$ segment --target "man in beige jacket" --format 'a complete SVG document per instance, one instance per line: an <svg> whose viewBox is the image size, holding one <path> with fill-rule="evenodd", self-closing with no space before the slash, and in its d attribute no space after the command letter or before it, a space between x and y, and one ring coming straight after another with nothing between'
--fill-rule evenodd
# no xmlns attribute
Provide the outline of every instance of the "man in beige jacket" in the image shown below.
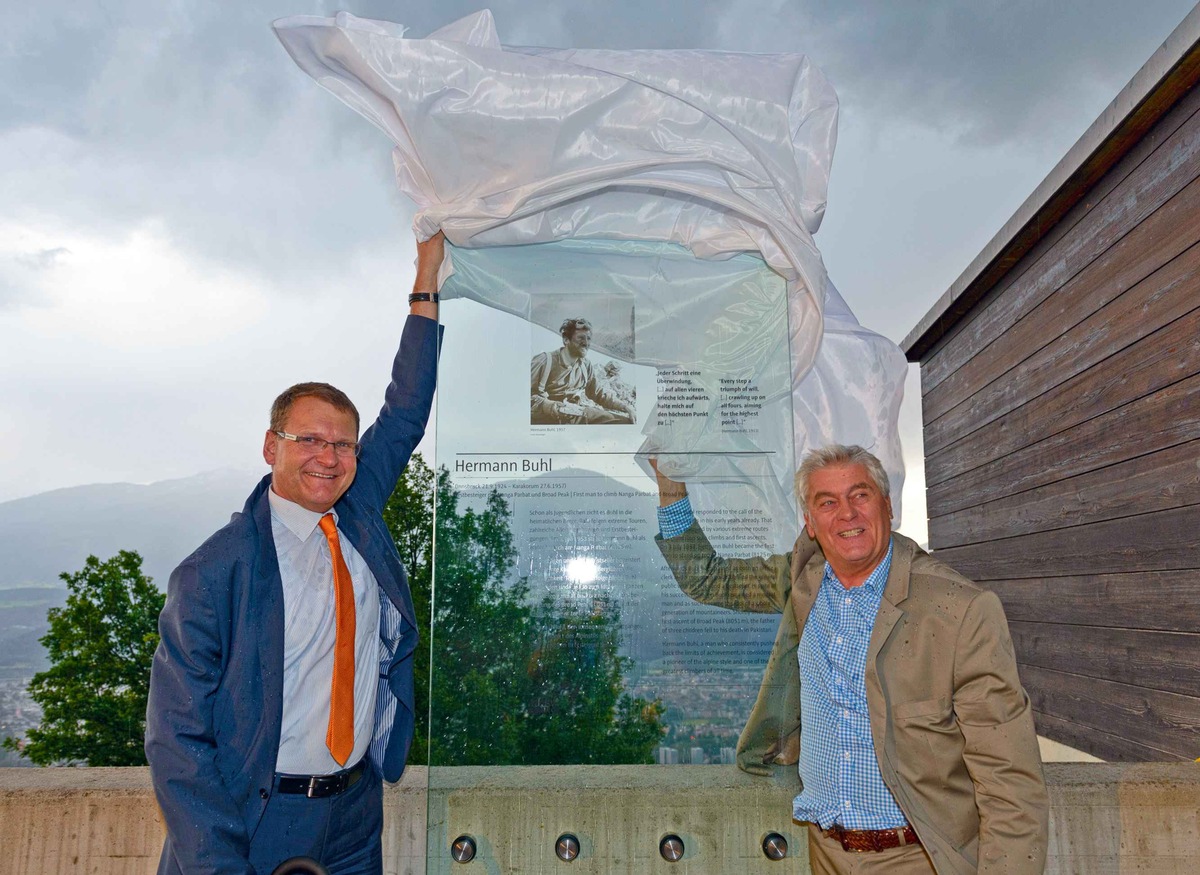
<svg viewBox="0 0 1200 875"><path fill-rule="evenodd" d="M759 559L719 558L692 516L683 485L658 473L661 533L657 542L683 592L698 601L742 611L784 614L753 711L738 743L738 765L754 774L771 774L774 765L798 763L803 789L794 802L794 818L808 824L810 864L814 873L1015 873L1035 875L1044 871L1048 829L1048 804L1029 700L1020 684L1007 623L998 598L927 555L912 541L892 531L888 478L878 459L861 448L835 445L807 454L796 475L797 495L804 507L804 530L790 554Z"/></svg>

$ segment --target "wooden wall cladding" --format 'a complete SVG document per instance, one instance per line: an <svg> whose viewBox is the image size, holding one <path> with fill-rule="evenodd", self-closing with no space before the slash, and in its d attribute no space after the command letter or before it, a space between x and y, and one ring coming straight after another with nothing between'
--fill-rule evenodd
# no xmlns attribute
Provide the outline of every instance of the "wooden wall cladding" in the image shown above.
<svg viewBox="0 0 1200 875"><path fill-rule="evenodd" d="M951 480L929 486L927 492L928 512L932 518L1008 496L1200 438L1200 379L1199 375L1185 379L1162 390L1064 430L1012 453L993 460Z"/></svg>
<svg viewBox="0 0 1200 875"><path fill-rule="evenodd" d="M940 483L1165 388L1200 372L1200 308L1138 342L1072 376L945 449L926 455L926 475L929 482ZM1050 381L1061 375L1056 372L1042 375ZM1034 375L1029 382L1036 387L1040 382Z"/></svg>
<svg viewBox="0 0 1200 875"><path fill-rule="evenodd" d="M1190 184L1101 257L1091 263L1019 321L1012 329L948 378L923 396L923 416L937 442L934 450L1004 414L1012 405L986 410L987 417L977 422L961 415L961 406L971 404L982 387L1012 393L1008 386L1051 341L1068 339L1075 344L1094 335L1100 327L1114 322L1132 328L1127 320L1140 310L1144 315L1171 298L1173 290L1194 281L1196 260L1195 245L1200 236L1200 178ZM1154 328L1167 324L1174 316L1158 317ZM1022 396L1018 392L1012 396L1018 403Z"/></svg>
<svg viewBox="0 0 1200 875"><path fill-rule="evenodd" d="M1191 441L1070 478L1054 481L1028 491L929 519L930 540L943 548L981 542L987 542L1036 532L1080 526L1096 522L1200 503L1200 441Z"/></svg>
<svg viewBox="0 0 1200 875"><path fill-rule="evenodd" d="M1113 762L1156 762L1178 760L1190 760L1188 756L1161 750L1103 730L1083 726L1036 710L1034 716L1036 729L1039 734L1080 750L1084 750L1103 760Z"/></svg>
<svg viewBox="0 0 1200 875"><path fill-rule="evenodd" d="M1197 534L1200 530L1200 506L1191 506L1058 530L1047 531L990 542L936 550L936 556L973 580L983 581L1167 570L1196 570L1198 557ZM1047 604L1045 616L1048 620L1054 616L1055 604ZM1192 612L1193 619L1200 619L1200 604Z"/></svg>
<svg viewBox="0 0 1200 875"><path fill-rule="evenodd" d="M1113 258L1100 258L1013 328L1012 339L1018 346L998 342L987 349L1006 358L995 368L1008 367L1000 374L985 373L961 401L924 427L929 439L926 452L931 455L995 421L1022 404L1172 322L1200 304L1196 291L1200 260L1200 182L1198 178L1142 227L1121 241Z"/></svg>
<svg viewBox="0 0 1200 875"><path fill-rule="evenodd" d="M1053 622L1086 627L1123 627L1128 629L1185 632L1196 632L1195 607L1200 601L1200 577L1192 568L1184 570L1087 574L1012 580L992 580L985 582L1001 599L1010 622L1045 622L1052 607Z"/></svg>
<svg viewBox="0 0 1200 875"><path fill-rule="evenodd" d="M1027 665L1022 665L1021 675L1036 712L1078 726L1077 745L1088 751L1091 737L1099 733L1126 739L1147 748L1147 760L1193 759L1200 748L1200 699L1182 695Z"/></svg>
<svg viewBox="0 0 1200 875"><path fill-rule="evenodd" d="M1014 644L1021 651L1024 664L1083 677L1200 698L1200 634L1193 632L1172 632L1074 626L1050 623L1013 621L1010 626ZM1194 745L1200 749L1200 739Z"/></svg>
<svg viewBox="0 0 1200 875"><path fill-rule="evenodd" d="M1006 607L1022 675L1042 734L1109 760L1193 759L1200 755L1200 89L1193 89L1034 246L921 361L930 541L938 558L997 592Z"/></svg>

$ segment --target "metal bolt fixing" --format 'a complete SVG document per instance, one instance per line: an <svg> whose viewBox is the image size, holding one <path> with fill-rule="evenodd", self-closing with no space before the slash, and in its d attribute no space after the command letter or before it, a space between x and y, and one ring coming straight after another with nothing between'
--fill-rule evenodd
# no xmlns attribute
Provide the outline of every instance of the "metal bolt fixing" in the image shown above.
<svg viewBox="0 0 1200 875"><path fill-rule="evenodd" d="M674 834L666 834L660 841L659 848L661 856L669 862L675 862L679 860L684 856L685 848L683 840L678 836Z"/></svg>
<svg viewBox="0 0 1200 875"><path fill-rule="evenodd" d="M555 845L555 852L559 859L569 862L577 858L580 852L580 844L579 840L575 835L568 833L564 833L557 838Z"/></svg>
<svg viewBox="0 0 1200 875"><path fill-rule="evenodd" d="M470 835L461 835L453 841L451 848L451 855L454 860L459 863L467 863L474 859L477 849L475 840Z"/></svg>

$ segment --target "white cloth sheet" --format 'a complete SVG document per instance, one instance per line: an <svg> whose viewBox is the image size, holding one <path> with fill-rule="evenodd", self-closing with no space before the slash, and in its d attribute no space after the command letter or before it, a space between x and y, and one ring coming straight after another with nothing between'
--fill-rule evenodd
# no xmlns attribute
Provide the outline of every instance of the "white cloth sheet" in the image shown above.
<svg viewBox="0 0 1200 875"><path fill-rule="evenodd" d="M422 240L441 228L453 246L442 289L538 322L537 296L571 290L631 296L634 315L632 348L600 350L635 363L695 371L714 415L667 424L651 414L643 450L660 452L662 469L695 485L745 483L765 502L777 524L776 545L786 545L797 530L791 475L804 449L834 441L863 444L878 454L889 471L897 516L903 472L896 424L907 363L895 344L861 327L828 279L813 236L822 221L839 109L834 91L816 66L802 54L755 55L700 51L565 50L501 46L490 11L481 11L419 39L407 39L401 26L340 13L332 18L297 16L274 23L278 36L299 67L392 138L397 185L419 208L413 225ZM721 424L722 380L750 380L765 400L753 430L735 434ZM696 506L742 504L746 496L692 489Z"/></svg>

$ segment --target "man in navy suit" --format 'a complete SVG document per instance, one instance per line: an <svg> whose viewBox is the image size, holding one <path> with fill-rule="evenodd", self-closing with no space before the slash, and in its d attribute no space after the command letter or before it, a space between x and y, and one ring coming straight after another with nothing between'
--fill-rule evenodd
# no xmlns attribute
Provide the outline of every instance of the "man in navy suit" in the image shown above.
<svg viewBox="0 0 1200 875"><path fill-rule="evenodd" d="M242 509L173 572L159 625L161 641L153 661L145 743L154 787L168 828L159 873L270 873L281 860L300 855L315 857L335 873L381 873L382 780L398 781L404 767L414 727L412 656L417 643L416 621L405 572L381 513L425 429L433 397L439 341L436 283L445 248L441 234L418 246L417 275L408 318L379 417L358 441L358 413L346 395L325 383L297 384L276 399L262 451L270 469ZM313 350L318 360L330 351Z"/></svg>

